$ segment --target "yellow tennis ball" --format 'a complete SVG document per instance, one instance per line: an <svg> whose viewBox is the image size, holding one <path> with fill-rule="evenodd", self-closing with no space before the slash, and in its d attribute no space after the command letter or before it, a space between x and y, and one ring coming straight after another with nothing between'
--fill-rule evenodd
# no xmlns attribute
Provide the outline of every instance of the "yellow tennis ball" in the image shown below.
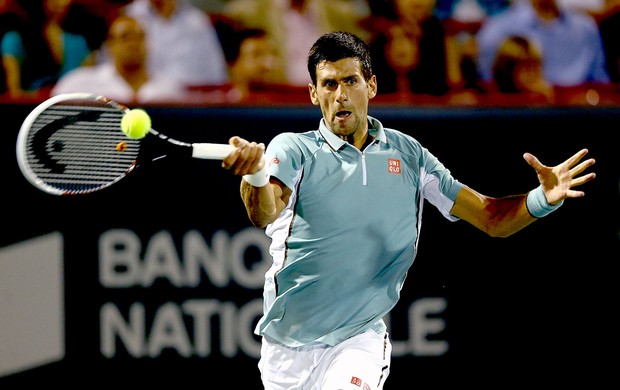
<svg viewBox="0 0 620 390"><path fill-rule="evenodd" d="M149 115L144 110L140 109L133 109L124 114L121 120L121 128L124 133L130 138L135 139L139 139L144 138L149 131L151 127L151 120Z"/></svg>

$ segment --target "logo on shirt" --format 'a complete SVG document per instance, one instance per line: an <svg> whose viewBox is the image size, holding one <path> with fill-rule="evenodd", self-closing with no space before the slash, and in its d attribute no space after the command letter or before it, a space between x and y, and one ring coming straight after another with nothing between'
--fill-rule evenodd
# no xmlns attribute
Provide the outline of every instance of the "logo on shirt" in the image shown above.
<svg viewBox="0 0 620 390"><path fill-rule="evenodd" d="M280 161L279 160L277 157L276 157L272 158L272 159L270 163L270 165L273 164L275 165L279 164Z"/></svg>
<svg viewBox="0 0 620 390"><path fill-rule="evenodd" d="M351 379L351 384L355 385L359 387L362 387L363 384L363 390L370 390L370 386L366 383L364 383L361 379L354 376Z"/></svg>
<svg viewBox="0 0 620 390"><path fill-rule="evenodd" d="M397 174L401 174L401 164L400 160L389 158L388 161L388 172L390 173Z"/></svg>
<svg viewBox="0 0 620 390"><path fill-rule="evenodd" d="M353 384L359 387L360 386L362 385L362 380L359 378L353 376L351 379L351 384Z"/></svg>

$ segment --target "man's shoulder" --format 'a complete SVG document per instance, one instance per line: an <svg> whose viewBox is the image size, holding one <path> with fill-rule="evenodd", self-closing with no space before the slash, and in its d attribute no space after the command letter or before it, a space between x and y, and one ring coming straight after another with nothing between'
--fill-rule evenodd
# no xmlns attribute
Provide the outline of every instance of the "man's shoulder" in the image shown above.
<svg viewBox="0 0 620 390"><path fill-rule="evenodd" d="M402 130L388 127L384 127L383 130L388 138L394 138L403 139L409 141L415 141L415 138L410 134Z"/></svg>
<svg viewBox="0 0 620 390"><path fill-rule="evenodd" d="M107 73L110 73L111 65L107 63L103 63L99 64L80 66L68 72L63 78L71 76L72 77L96 76L100 77Z"/></svg>
<svg viewBox="0 0 620 390"><path fill-rule="evenodd" d="M22 39L21 35L18 31L14 30L10 30L10 31L5 32L1 40L3 48L10 46L21 45L22 45Z"/></svg>
<svg viewBox="0 0 620 390"><path fill-rule="evenodd" d="M311 131L295 132L283 132L278 134L273 138L271 142L286 143L299 143L316 142L318 135L318 130L309 130Z"/></svg>
<svg viewBox="0 0 620 390"><path fill-rule="evenodd" d="M64 92L64 88L72 88L77 85L78 86L84 84L88 85L92 84L94 80L100 80L99 76L100 72L99 65L93 66L82 66L74 69L68 72L58 80L52 92L58 92L62 90Z"/></svg>
<svg viewBox="0 0 620 390"><path fill-rule="evenodd" d="M490 30L502 30L508 28L512 28L524 26L528 26L535 21L535 15L532 10L527 7L527 5L521 4L517 5L514 5L496 14L487 17L483 22L480 29L485 31Z"/></svg>
<svg viewBox="0 0 620 390"><path fill-rule="evenodd" d="M407 133L403 131L391 128L384 128L385 135L387 140L387 143L393 145L399 149L404 150L416 151L424 147L421 144L414 136Z"/></svg>

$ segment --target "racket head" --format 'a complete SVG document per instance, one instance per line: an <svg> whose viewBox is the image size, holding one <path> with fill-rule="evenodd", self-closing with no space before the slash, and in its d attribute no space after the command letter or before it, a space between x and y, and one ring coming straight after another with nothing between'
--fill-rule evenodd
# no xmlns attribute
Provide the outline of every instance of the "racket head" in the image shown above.
<svg viewBox="0 0 620 390"><path fill-rule="evenodd" d="M87 93L71 93L53 96L40 104L26 117L19 131L16 145L17 163L24 177L37 188L53 195L78 195L90 193L106 188L122 179L136 167L140 148L140 140L128 138L122 131L120 125L122 117L130 109L105 97Z"/></svg>

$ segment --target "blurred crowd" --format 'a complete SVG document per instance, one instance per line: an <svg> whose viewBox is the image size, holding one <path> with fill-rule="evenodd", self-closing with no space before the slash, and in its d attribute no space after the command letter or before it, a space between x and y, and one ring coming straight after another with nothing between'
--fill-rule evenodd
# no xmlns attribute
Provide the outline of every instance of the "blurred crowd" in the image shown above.
<svg viewBox="0 0 620 390"><path fill-rule="evenodd" d="M306 61L308 49L321 34L340 29L356 33L370 44L374 57L373 67L378 80L378 101L394 104L499 105L620 105L620 0L0 0L0 30L2 65L0 76L0 102L41 100L59 93L88 92L104 95L129 105L155 103L194 105L247 103L258 104L309 102L307 85L310 81Z"/></svg>

